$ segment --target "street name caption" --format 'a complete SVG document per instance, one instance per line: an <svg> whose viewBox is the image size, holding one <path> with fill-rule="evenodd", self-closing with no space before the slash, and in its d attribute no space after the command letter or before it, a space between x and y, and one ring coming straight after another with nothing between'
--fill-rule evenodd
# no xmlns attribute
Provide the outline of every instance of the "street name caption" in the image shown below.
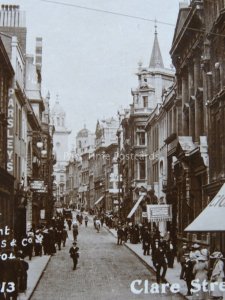
<svg viewBox="0 0 225 300"><path fill-rule="evenodd" d="M179 283L164 283L160 284L156 283L151 283L147 280L141 280L137 279L137 280L132 281L130 285L130 289L132 293L137 295L142 294L165 294L169 292L174 293L172 294L178 293L181 291L181 287ZM207 280L203 280L202 283L199 279L195 279L191 281L191 287L192 285L191 293L198 295L196 294L199 292L211 292L218 288L221 292L225 292L225 282L208 282Z"/></svg>

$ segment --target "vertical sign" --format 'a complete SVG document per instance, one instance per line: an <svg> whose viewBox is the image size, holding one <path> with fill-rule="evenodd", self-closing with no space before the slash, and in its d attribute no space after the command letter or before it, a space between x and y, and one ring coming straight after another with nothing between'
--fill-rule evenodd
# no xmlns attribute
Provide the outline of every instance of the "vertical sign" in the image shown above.
<svg viewBox="0 0 225 300"><path fill-rule="evenodd" d="M15 114L14 107L14 89L10 88L8 94L9 99L8 100L8 116L7 135L7 171L12 175L13 175L14 167L14 112Z"/></svg>

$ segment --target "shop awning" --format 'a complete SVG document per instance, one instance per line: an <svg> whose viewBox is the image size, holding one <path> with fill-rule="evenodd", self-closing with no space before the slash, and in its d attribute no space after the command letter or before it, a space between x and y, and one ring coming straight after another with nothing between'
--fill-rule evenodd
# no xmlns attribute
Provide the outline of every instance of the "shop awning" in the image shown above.
<svg viewBox="0 0 225 300"><path fill-rule="evenodd" d="M103 200L104 196L102 196L93 204L96 205L101 201Z"/></svg>
<svg viewBox="0 0 225 300"><path fill-rule="evenodd" d="M130 212L127 217L127 218L131 218L137 209L139 205L143 199L145 195L141 195Z"/></svg>
<svg viewBox="0 0 225 300"><path fill-rule="evenodd" d="M190 232L208 232L225 231L225 217L224 219L225 213L225 185L224 183L220 190L210 203L208 205L200 214L185 230L185 231Z"/></svg>

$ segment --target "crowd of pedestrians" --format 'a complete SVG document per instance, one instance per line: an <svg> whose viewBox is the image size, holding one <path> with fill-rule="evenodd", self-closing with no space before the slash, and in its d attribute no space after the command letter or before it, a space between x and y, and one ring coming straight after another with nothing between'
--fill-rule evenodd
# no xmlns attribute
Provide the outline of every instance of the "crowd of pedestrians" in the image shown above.
<svg viewBox="0 0 225 300"><path fill-rule="evenodd" d="M143 255L147 255L151 256L152 262L156 272L156 280L157 284L166 282L166 275L168 268L173 268L175 257L176 257L181 266L180 279L185 281L187 286L187 296L192 296L192 299L206 300L207 299L225 299L223 293L219 288L219 284L211 291L204 291L204 288L198 293L193 293L192 281L198 279L201 285L205 279L208 284L211 282L224 282L225 278L224 272L225 270L223 254L219 251L215 251L210 254L208 249L196 243L183 243L177 250L176 240L171 238L170 232L168 230L163 236L156 226L151 232L149 225L143 226L128 223L123 224L118 221L116 228L117 232L117 244L120 245L128 241L134 244L141 243L143 252Z"/></svg>
<svg viewBox="0 0 225 300"><path fill-rule="evenodd" d="M183 244L179 250L177 258L179 263L181 264L181 269L180 278L186 281L188 291L187 295L190 296L192 295L192 281L197 279L202 286L204 282L217 282L218 284L216 284L212 291L206 291L205 289L201 288L197 296L193 293L193 297L200 300L204 300L209 298L209 293L211 298L216 299L223 299L223 291L219 290L219 283L224 281L224 259L223 254L219 251L215 251L210 254L207 248L203 247L196 243L189 245L187 243L183 243Z"/></svg>
<svg viewBox="0 0 225 300"><path fill-rule="evenodd" d="M10 236L10 247L1 247L0 272L0 283L1 285L0 300L10 300L8 299L16 300L19 293L24 293L27 289L27 278L28 280L27 272L29 268L29 263L25 260L26 256L30 262L34 256L50 255L54 255L57 251L66 246L66 242L68 235L65 225L65 219L62 214L59 214L51 220L51 224L47 226L42 225L34 226L27 232L27 234L19 239L16 239L12 236Z"/></svg>

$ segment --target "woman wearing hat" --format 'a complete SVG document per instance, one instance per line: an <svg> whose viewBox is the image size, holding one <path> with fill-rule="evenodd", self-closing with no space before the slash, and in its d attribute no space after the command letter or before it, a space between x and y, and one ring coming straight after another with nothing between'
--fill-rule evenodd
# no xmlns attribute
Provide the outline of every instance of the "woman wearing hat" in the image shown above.
<svg viewBox="0 0 225 300"><path fill-rule="evenodd" d="M193 272L195 279L198 279L200 284L205 280L209 279L208 278L208 264L207 257L202 255L201 255L197 257L197 260L193 268ZM203 289L202 289L197 293L192 295L195 296L191 299L202 300L208 299L208 294L207 292L203 292Z"/></svg>
<svg viewBox="0 0 225 300"><path fill-rule="evenodd" d="M219 282L217 283L223 282L224 274L224 264L222 258L223 258L223 254L221 252L217 251L213 253L212 254L210 257L211 259L215 259L215 263L214 261L211 277L211 279L210 277L211 282ZM223 292L219 290L218 285L215 285L214 288L215 289L211 291L211 295L213 298L214 299L223 299Z"/></svg>

